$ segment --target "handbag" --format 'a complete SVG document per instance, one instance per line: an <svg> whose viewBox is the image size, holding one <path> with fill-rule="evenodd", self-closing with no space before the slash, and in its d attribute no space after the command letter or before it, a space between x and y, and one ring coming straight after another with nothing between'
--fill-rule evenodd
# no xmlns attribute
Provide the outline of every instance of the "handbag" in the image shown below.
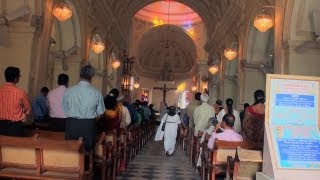
<svg viewBox="0 0 320 180"><path fill-rule="evenodd" d="M161 130L164 131L165 129L166 123L168 116L168 114L163 124L162 125Z"/></svg>

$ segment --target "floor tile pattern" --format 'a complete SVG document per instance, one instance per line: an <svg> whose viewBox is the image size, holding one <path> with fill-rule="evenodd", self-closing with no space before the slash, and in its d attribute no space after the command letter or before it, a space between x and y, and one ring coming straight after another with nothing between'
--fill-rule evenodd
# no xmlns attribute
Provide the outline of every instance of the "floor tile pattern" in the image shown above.
<svg viewBox="0 0 320 180"><path fill-rule="evenodd" d="M163 141L157 142L150 140L143 148L138 154L132 162L132 163L128 165L127 171L121 174L116 180L200 180L200 175L196 173L195 169L192 167L190 162L184 152L178 144L176 150L173 156L166 157L164 151L163 145Z"/></svg>

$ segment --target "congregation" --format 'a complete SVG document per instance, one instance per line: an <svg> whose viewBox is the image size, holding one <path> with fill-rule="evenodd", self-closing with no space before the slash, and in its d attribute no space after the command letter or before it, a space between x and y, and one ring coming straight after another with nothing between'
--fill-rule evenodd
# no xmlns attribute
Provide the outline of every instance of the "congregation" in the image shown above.
<svg viewBox="0 0 320 180"><path fill-rule="evenodd" d="M117 142L122 130L125 130L125 138L127 138L126 132L130 130L139 132L141 126L141 131L148 130L148 134L139 134L139 148L146 143L146 137L152 135L152 127L154 123L157 111L153 107L153 103L148 106L148 102L142 102L138 100L131 104L123 94L119 93L118 89L112 89L104 98L101 93L90 84L95 73L95 69L90 65L86 65L81 68L80 73L80 80L78 84L68 88L69 80L69 75L61 73L58 77L58 87L49 91L47 87L41 88L40 93L30 103L27 92L17 86L21 76L19 67L6 67L5 74L6 83L0 87L0 99L1 103L0 112L0 135L19 137L25 137L34 135L39 130L51 131L55 137L63 135L57 139L74 140L82 139L85 152L100 156L102 152L98 152L110 134L114 133ZM126 157L122 157L122 159L116 162L114 170L106 175L103 169L101 180L106 178L102 176L111 176L115 177L115 172L119 173L125 171L126 161ZM123 149L119 150L119 146L123 145L122 140L116 149L117 153L119 152L127 154ZM27 125L31 115L32 117L32 123L31 127ZM88 166L91 160L86 158L85 165ZM104 152L107 152L106 146L104 146ZM90 166L85 169L93 169ZM133 136L130 140L134 140Z"/></svg>
<svg viewBox="0 0 320 180"><path fill-rule="evenodd" d="M106 133L115 130L125 129L129 126L134 126L142 124L146 124L149 120L155 120L157 111L153 108L153 104L148 105L147 101L141 102L138 100L131 104L117 89L112 89L104 98L100 92L90 85L94 73L94 69L91 65L87 65L81 68L80 75L80 81L76 86L68 87L70 77L66 74L60 74L58 77L58 87L49 91L47 87L41 88L40 94L33 99L30 104L27 94L21 89L16 86L21 75L18 67L8 67L5 71L5 76L6 82L0 89L0 97L2 105L0 109L0 134L10 136L27 136L23 123L32 111L33 123L32 128L43 128L42 124L46 124L47 130L55 132L64 132L64 139L69 140L76 140L83 137L85 151L89 152L100 147L106 137ZM240 113L233 108L233 100L229 98L225 100L225 109L221 100L217 100L213 106L208 104L209 97L208 94L197 92L192 102L184 109L180 110L173 106L167 107L166 103L163 103L160 111L161 117L161 122L155 137L157 141L164 139L164 149L167 156L173 155L175 151L177 137L189 140L188 147L184 147L191 155L191 159L197 168L201 168L201 158L204 147L198 145L197 137L201 137L202 144L207 134L207 148L213 150L215 146L214 144L216 140L239 142L245 141L258 144L262 149L264 124L264 109L265 95L263 90L257 90L254 94L255 103L252 106L244 105L244 111ZM125 171L125 161L121 160L117 166L119 172Z"/></svg>

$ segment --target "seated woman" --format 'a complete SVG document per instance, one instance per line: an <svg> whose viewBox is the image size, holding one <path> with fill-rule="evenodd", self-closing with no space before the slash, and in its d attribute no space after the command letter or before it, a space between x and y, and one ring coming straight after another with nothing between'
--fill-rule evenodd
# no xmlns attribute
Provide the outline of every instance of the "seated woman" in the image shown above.
<svg viewBox="0 0 320 180"><path fill-rule="evenodd" d="M251 142L261 144L263 144L264 138L264 127L265 107L264 103L265 101L265 95L264 91L260 90L256 90L254 94L255 103L251 106L247 108L245 114L243 122L243 133L245 140Z"/></svg>
<svg viewBox="0 0 320 180"><path fill-rule="evenodd" d="M101 117L99 121L99 129L102 131L106 131L120 128L121 120L121 114L122 114L121 110L121 106L118 105L117 99L119 95L119 91L116 89L112 89L104 99L105 108L106 108L105 112L104 113Z"/></svg>
<svg viewBox="0 0 320 180"><path fill-rule="evenodd" d="M218 113L217 118L218 122L222 122L222 120L225 114L233 114L235 118L234 127L233 127L235 132L240 133L241 133L241 123L239 113L238 111L233 109L233 100L231 98L227 98L229 99L226 99L226 109L223 109Z"/></svg>
<svg viewBox="0 0 320 180"><path fill-rule="evenodd" d="M234 131L233 127L235 123L235 116L232 114L228 113L222 117L222 122L216 125L209 140L208 141L208 147L209 149L213 149L215 139L227 141L237 141L242 142L243 140L242 136L236 132ZM224 131L220 133L216 133L220 128L220 127L224 129Z"/></svg>

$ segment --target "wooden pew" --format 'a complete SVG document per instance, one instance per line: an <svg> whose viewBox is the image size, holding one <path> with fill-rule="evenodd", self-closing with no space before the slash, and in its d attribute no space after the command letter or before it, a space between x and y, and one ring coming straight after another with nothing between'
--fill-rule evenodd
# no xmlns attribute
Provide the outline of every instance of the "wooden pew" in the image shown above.
<svg viewBox="0 0 320 180"><path fill-rule="evenodd" d="M211 180L215 180L215 176L218 174L226 174L227 170L227 157L229 156L233 157L235 156L237 147L239 147L247 149L251 149L252 147L252 145L246 142L241 142L223 141L215 139L214 148L212 152L211 162L211 166L212 168L211 173L209 172L211 175Z"/></svg>
<svg viewBox="0 0 320 180"><path fill-rule="evenodd" d="M116 129L101 133L97 142L95 150L95 163L99 166L101 166L101 179L110 179L115 180L116 175L117 171L118 159L118 154L117 149L118 151L118 143L117 132Z"/></svg>
<svg viewBox="0 0 320 180"><path fill-rule="evenodd" d="M263 159L262 160L263 154L261 150L251 150L243 149L238 147L234 158L230 157L228 157L227 178L231 178L231 172L233 169L233 175L232 179L237 180L254 180L255 178L256 172L261 172Z"/></svg>
<svg viewBox="0 0 320 180"><path fill-rule="evenodd" d="M127 144L128 140L127 131L124 127L124 129L120 129L118 133L119 137L118 147L117 151L119 155L119 157L117 163L118 163L117 168L117 174L119 174L124 171L125 171L126 167L127 159L127 154L128 148Z"/></svg>
<svg viewBox="0 0 320 180"><path fill-rule="evenodd" d="M94 160L95 164L101 168L101 179L109 179L111 175L112 180L113 179L115 179L115 173L113 174L114 173L111 174L112 161L113 145L115 140L112 133L106 135L104 132L100 135L95 147L95 155Z"/></svg>
<svg viewBox="0 0 320 180"><path fill-rule="evenodd" d="M199 130L197 136L193 137L195 138L195 151L194 149L195 155L195 160L194 164L195 163L194 165L197 170L198 167L197 166L198 160L200 153L201 139L203 135L204 132Z"/></svg>
<svg viewBox="0 0 320 180"><path fill-rule="evenodd" d="M63 132L58 132L42 130L37 129L32 131L32 135L38 135L40 137L56 140L65 140L65 133ZM85 174L88 176L92 176L93 174L93 151L89 151L91 152L84 152L86 157L88 157L89 163L88 161L89 165L88 169L85 169Z"/></svg>
<svg viewBox="0 0 320 180"><path fill-rule="evenodd" d="M191 140L189 137L189 133L190 129L189 127L186 127L185 136L185 141L184 145L185 151L186 156L189 156L190 151L189 153L190 147L189 149Z"/></svg>
<svg viewBox="0 0 320 180"><path fill-rule="evenodd" d="M56 140L38 137L39 136L29 137L18 137L0 136L0 177L20 178L29 179L84 179L84 149L82 140Z"/></svg>
<svg viewBox="0 0 320 180"><path fill-rule="evenodd" d="M190 155L189 153L189 158L192 164L193 165L194 165L195 153L194 151L195 147L195 142L194 129L190 129L189 127L190 132L189 137L189 143L190 141L189 145L189 149Z"/></svg>
<svg viewBox="0 0 320 180"><path fill-rule="evenodd" d="M50 139L59 140L64 140L65 138L65 133L63 132L58 132L50 131L35 129L37 130L32 131L32 135L36 135L37 134L38 136Z"/></svg>
<svg viewBox="0 0 320 180"><path fill-rule="evenodd" d="M132 131L134 131L134 127L132 126L130 126L127 130L127 147L128 145L127 149L128 148L127 152L128 162L130 163L132 161L134 152L134 135L133 137L134 132Z"/></svg>
<svg viewBox="0 0 320 180"><path fill-rule="evenodd" d="M210 163L211 159L210 156L211 152L209 148L208 147L208 140L209 140L211 136L212 135L207 133L205 136L205 140L204 141L201 145L202 149L201 160L201 179L204 180L205 180L206 175L208 170L207 163Z"/></svg>

